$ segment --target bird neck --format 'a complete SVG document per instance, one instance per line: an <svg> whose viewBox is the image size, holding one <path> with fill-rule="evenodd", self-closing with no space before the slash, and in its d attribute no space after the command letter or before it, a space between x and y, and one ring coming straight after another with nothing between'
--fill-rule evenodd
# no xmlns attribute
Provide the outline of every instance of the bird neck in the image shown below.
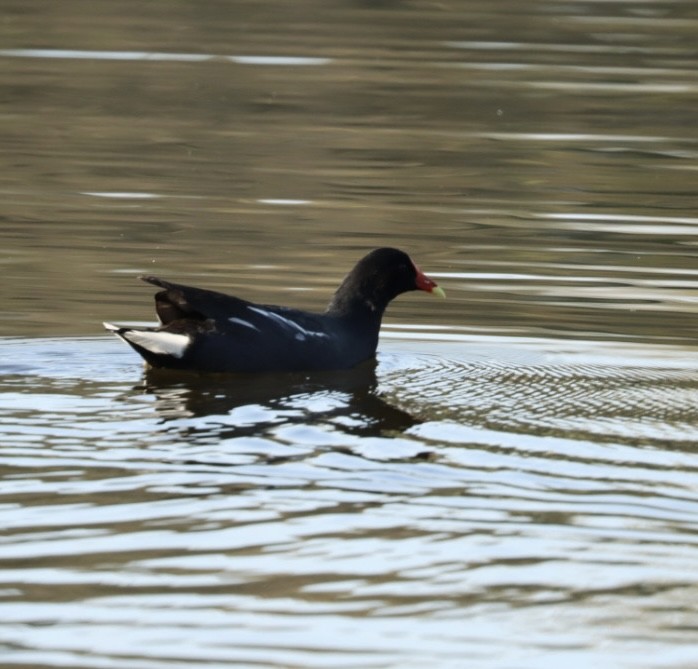
<svg viewBox="0 0 698 669"><path fill-rule="evenodd" d="M383 299L366 291L357 291L345 281L336 292L326 310L327 314L339 317L350 318L356 321L369 322L379 327L387 304Z"/></svg>

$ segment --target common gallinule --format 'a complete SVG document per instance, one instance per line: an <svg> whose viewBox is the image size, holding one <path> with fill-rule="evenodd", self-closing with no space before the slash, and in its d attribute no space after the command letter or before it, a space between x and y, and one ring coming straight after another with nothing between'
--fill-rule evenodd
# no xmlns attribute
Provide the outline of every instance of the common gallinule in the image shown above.
<svg viewBox="0 0 698 669"><path fill-rule="evenodd" d="M292 308L257 304L218 292L176 284L151 276L142 276L142 280L162 288L155 296L156 310L161 326L153 328L122 327L105 323L105 328L124 340L153 367L214 372L247 372L324 370L349 368L373 356L376 351L382 316L389 302L403 292L421 290L444 297L444 291L421 271L406 253L392 248L381 248L373 251L360 260L342 282L324 313L311 313Z"/></svg>

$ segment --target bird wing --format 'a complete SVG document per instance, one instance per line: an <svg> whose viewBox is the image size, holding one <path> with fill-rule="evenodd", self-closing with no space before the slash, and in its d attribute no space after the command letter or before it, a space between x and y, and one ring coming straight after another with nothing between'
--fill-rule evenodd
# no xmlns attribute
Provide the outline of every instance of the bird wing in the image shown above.
<svg viewBox="0 0 698 669"><path fill-rule="evenodd" d="M216 329L248 340L257 338L268 345L291 345L295 348L302 348L305 343L324 348L333 344L330 329L333 319L287 307L257 304L219 292L177 284L152 276L143 276L142 280L162 288L155 296L156 311L163 326L173 323L173 331L178 330L176 322L185 320L204 321L211 320L215 322Z"/></svg>
<svg viewBox="0 0 698 669"><path fill-rule="evenodd" d="M243 311L250 303L239 298L214 291L192 287L166 281L154 276L142 276L141 280L164 289L155 294L156 312L162 324L167 325L173 321L185 319L200 320L212 319L216 321L223 320Z"/></svg>

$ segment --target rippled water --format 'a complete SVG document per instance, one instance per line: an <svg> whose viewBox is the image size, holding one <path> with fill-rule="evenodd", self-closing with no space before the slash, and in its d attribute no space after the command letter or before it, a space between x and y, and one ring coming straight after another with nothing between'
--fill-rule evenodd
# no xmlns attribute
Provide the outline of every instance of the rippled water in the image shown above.
<svg viewBox="0 0 698 669"><path fill-rule="evenodd" d="M696 146L696 10L691 2L377 3L107 3L93 11L71 0L60 3L7 2L0 59L3 308L0 321L0 654L6 667L457 667L521 669L609 667L686 669L698 665L698 438ZM410 293L390 306L376 363L339 373L216 377L144 373L134 353L98 328L101 321L152 321L152 290L134 279L144 271L261 300L319 310L358 255L383 243L403 247L448 291L446 302Z"/></svg>

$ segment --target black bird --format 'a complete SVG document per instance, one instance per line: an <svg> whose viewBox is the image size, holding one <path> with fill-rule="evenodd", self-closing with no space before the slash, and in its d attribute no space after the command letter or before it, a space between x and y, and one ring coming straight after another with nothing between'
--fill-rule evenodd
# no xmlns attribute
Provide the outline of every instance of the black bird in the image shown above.
<svg viewBox="0 0 698 669"><path fill-rule="evenodd" d="M249 372L347 369L375 355L382 315L390 301L402 293L413 290L421 290L443 297L445 292L420 270L406 253L392 248L381 248L373 251L360 260L342 282L324 313L312 313L288 307L257 304L218 292L176 284L149 275L139 278L163 289L155 295L156 310L161 326L153 328L131 328L104 323L105 328L124 340L153 367L208 372Z"/></svg>

